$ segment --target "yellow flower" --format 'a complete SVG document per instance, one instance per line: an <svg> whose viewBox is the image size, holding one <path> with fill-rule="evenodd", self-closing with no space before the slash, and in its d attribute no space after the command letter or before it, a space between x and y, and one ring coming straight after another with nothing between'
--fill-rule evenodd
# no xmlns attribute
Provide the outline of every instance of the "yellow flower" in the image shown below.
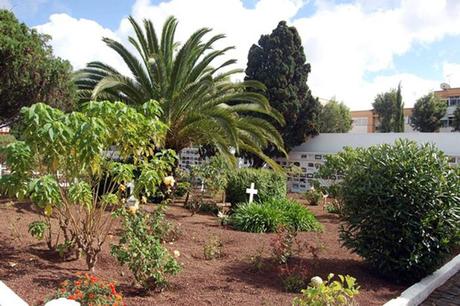
<svg viewBox="0 0 460 306"><path fill-rule="evenodd" d="M164 177L163 182L166 186L170 187L174 186L175 182L175 180L173 176L166 176L168 177Z"/></svg>
<svg viewBox="0 0 460 306"><path fill-rule="evenodd" d="M44 212L45 216L49 217L49 215L50 217L52 213L52 209L53 209L51 204L49 204L44 208Z"/></svg>
<svg viewBox="0 0 460 306"><path fill-rule="evenodd" d="M130 213L134 215L134 213L135 215L139 207L137 206L130 206L127 208Z"/></svg>

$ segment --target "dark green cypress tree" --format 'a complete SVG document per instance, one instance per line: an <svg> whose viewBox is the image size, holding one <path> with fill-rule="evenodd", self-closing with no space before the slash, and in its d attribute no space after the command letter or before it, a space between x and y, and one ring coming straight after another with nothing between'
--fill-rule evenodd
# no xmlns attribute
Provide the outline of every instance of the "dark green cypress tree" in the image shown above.
<svg viewBox="0 0 460 306"><path fill-rule="evenodd" d="M401 89L401 85L399 82L398 87L396 92L395 101L395 111L394 126L393 131L396 132L404 132L404 104L402 100Z"/></svg>
<svg viewBox="0 0 460 306"><path fill-rule="evenodd" d="M318 123L318 117L321 110L319 101L313 97L307 83L308 75L311 71L311 65L307 63L300 37L295 27L288 27L285 21L281 21L270 35L262 35L257 44L252 46L249 51L246 72L246 80L256 80L262 82L267 88L265 93L272 107L279 111L284 117L286 125L282 126L273 121L272 122L279 130L283 138L287 153L293 147L302 143L307 140L309 136L317 135L319 130ZM265 153L271 157L280 153L272 149Z"/></svg>

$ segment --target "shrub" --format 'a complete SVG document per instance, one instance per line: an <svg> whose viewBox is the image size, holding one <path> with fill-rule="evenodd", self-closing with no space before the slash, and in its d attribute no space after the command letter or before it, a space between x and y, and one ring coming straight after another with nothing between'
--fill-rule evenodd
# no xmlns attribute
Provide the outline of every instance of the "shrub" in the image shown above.
<svg viewBox="0 0 460 306"><path fill-rule="evenodd" d="M342 306L357 305L353 298L359 293L359 286L357 286L356 279L348 275L345 276L339 275L339 280L333 280L334 274L330 273L327 280L325 283L318 277L314 277L307 289L302 290L302 297L293 299L293 305L297 306Z"/></svg>
<svg viewBox="0 0 460 306"><path fill-rule="evenodd" d="M173 275L177 274L181 268L175 259L161 243L160 239L154 236L154 232L149 224L149 215L143 212L139 211L133 214L129 213L124 209L118 209L117 214L123 218L123 231L118 245L112 245L111 253L122 265L127 264L137 282L146 290L157 288L163 288L167 283L166 275L170 274Z"/></svg>
<svg viewBox="0 0 460 306"><path fill-rule="evenodd" d="M263 232L275 232L281 226L289 227L297 231L317 231L322 228L319 223L311 212L300 204L292 200L286 199L274 198L263 202L243 203L236 208L230 220L231 224L237 229L242 231L262 233Z"/></svg>
<svg viewBox="0 0 460 306"><path fill-rule="evenodd" d="M451 167L446 156L434 146L428 144L419 146L414 142L399 140L393 145L382 145L363 150L352 159L343 156L348 152L340 154L335 158L352 160L345 171L343 180L341 184L343 201L341 216L343 220L340 237L345 246L363 257L373 268L392 279L411 281L417 280L434 271L451 251L451 247L458 242L460 230L460 174L458 170Z"/></svg>
<svg viewBox="0 0 460 306"><path fill-rule="evenodd" d="M258 191L258 193L254 199L262 202L272 198L281 198L285 197L287 192L286 182L286 176L268 169L261 169L243 168L229 173L228 178L228 182L226 190L227 200L233 204L236 204L246 202L248 198L248 195L245 190L250 187L251 183L255 183L255 187Z"/></svg>
<svg viewBox="0 0 460 306"><path fill-rule="evenodd" d="M323 193L318 189L313 188L307 191L306 191L304 195L309 204L309 205L313 205L315 206L320 204L322 199L323 199Z"/></svg>
<svg viewBox="0 0 460 306"><path fill-rule="evenodd" d="M332 199L332 201L331 201L324 206L325 210L329 213L338 214L340 214L342 207L342 203L341 201L336 199Z"/></svg>
<svg viewBox="0 0 460 306"><path fill-rule="evenodd" d="M271 243L272 249L272 255L276 263L281 264L286 264L291 257L295 254L294 248L296 243L298 244L296 240L297 232L291 229L284 226L282 226L277 230L277 234Z"/></svg>
<svg viewBox="0 0 460 306"><path fill-rule="evenodd" d="M107 305L120 306L124 305L122 294L116 290L114 283L108 283L101 281L93 275L85 273L84 275L79 275L77 279L73 281L65 280L56 292L49 300L63 298L76 301L83 305Z"/></svg>
<svg viewBox="0 0 460 306"><path fill-rule="evenodd" d="M31 233L45 240L49 249L63 253L73 249L84 253L88 269L93 270L100 252L113 223L111 213L121 205L123 196L120 187L138 177L134 191L136 198L141 193L154 193L162 183L162 178L170 172L176 160L174 152L169 150L158 151L163 141L168 127L157 119L161 111L158 102L150 101L138 108L128 106L120 102L100 102L86 102L79 112L65 113L42 103L38 103L21 110L23 129L20 141L13 142L5 148L6 162L11 170L10 174L0 178L0 184L9 196L24 197L29 198L37 208L41 221L45 222L46 226L35 224L31 225ZM121 162L128 159L133 159L132 165ZM52 215L57 219L57 225L52 225Z"/></svg>
<svg viewBox="0 0 460 306"><path fill-rule="evenodd" d="M223 253L223 244L219 237L213 235L206 241L203 248L204 256L205 260L210 260L222 257Z"/></svg>
<svg viewBox="0 0 460 306"><path fill-rule="evenodd" d="M191 186L192 185L188 182L178 182L174 192L174 195L177 197L182 197L186 195L186 194L189 190Z"/></svg>

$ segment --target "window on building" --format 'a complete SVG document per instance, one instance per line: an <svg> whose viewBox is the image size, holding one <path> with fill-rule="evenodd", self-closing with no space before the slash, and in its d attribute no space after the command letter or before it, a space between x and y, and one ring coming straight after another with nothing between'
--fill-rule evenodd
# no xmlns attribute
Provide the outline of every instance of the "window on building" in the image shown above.
<svg viewBox="0 0 460 306"><path fill-rule="evenodd" d="M308 163L308 167L311 168L315 167L314 166L314 163Z"/></svg>
<svg viewBox="0 0 460 306"><path fill-rule="evenodd" d="M315 159L317 160L321 160L322 159L322 155L315 155Z"/></svg>
<svg viewBox="0 0 460 306"><path fill-rule="evenodd" d="M307 154L302 154L301 157L303 159L307 159Z"/></svg>
<svg viewBox="0 0 460 306"><path fill-rule="evenodd" d="M460 105L460 96L452 96L448 98L448 106L455 106Z"/></svg>

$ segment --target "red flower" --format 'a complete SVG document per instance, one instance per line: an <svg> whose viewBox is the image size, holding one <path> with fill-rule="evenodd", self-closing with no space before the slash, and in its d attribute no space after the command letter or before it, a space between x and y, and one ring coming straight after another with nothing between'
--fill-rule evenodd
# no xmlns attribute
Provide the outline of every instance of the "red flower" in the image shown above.
<svg viewBox="0 0 460 306"><path fill-rule="evenodd" d="M116 286L112 283L109 283L109 286L111 290L112 294L115 294L113 295L117 294L115 287Z"/></svg>
<svg viewBox="0 0 460 306"><path fill-rule="evenodd" d="M97 277L96 277L93 275L90 276L90 280L93 284L94 283L98 281Z"/></svg>

